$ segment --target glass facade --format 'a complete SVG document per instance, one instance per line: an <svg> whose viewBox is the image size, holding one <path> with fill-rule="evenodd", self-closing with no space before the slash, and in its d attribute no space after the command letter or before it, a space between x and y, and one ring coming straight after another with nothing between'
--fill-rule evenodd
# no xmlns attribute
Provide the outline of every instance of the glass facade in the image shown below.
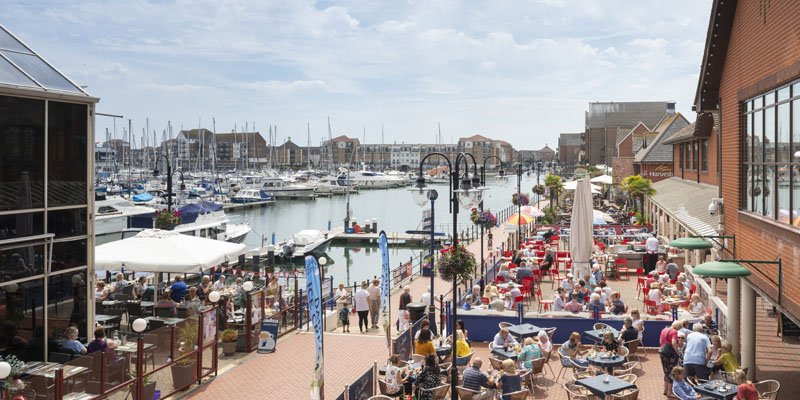
<svg viewBox="0 0 800 400"><path fill-rule="evenodd" d="M742 204L746 210L769 218L785 224L800 227L800 154L796 153L800 150L800 83L794 82L749 100L743 106L743 172L742 193L744 198Z"/></svg>
<svg viewBox="0 0 800 400"><path fill-rule="evenodd" d="M88 273L88 255L92 242L88 229L90 210L89 146L91 142L90 105L40 99L21 98L0 94L0 323L4 327L0 339L0 355L14 355L25 361L46 360L50 352L58 351L66 327L77 326L82 338L86 338L88 309L86 299L89 294L87 284L93 283ZM16 60L19 55L6 56ZM47 82L57 86L57 81Z"/></svg>

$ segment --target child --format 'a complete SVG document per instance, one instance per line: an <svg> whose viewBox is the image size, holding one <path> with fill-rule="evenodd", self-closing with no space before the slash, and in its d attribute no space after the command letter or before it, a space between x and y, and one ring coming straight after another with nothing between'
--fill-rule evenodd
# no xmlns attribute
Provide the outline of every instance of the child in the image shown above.
<svg viewBox="0 0 800 400"><path fill-rule="evenodd" d="M348 307L348 303L343 301L342 308L340 311L339 318L342 326L343 332L345 332L349 333L349 316L350 310Z"/></svg>

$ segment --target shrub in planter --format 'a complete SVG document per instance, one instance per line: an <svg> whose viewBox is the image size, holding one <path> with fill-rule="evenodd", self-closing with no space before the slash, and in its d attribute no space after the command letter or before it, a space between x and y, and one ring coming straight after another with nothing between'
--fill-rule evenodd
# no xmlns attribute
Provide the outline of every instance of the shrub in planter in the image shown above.
<svg viewBox="0 0 800 400"><path fill-rule="evenodd" d="M196 373L197 369L196 360L192 357L179 360L171 366L174 389L183 389L189 386L193 382L197 380ZM178 357L181 357L193 351L196 347L198 336L197 325L189 322L180 328L178 336Z"/></svg>
<svg viewBox="0 0 800 400"><path fill-rule="evenodd" d="M233 355L236 351L238 336L238 332L233 329L227 329L221 333L220 339L221 339L223 354L228 355Z"/></svg>

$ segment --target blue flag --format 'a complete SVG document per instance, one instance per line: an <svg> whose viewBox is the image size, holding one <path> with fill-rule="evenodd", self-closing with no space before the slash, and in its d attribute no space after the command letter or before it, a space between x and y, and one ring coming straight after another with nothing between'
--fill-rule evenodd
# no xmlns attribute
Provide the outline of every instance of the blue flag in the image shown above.
<svg viewBox="0 0 800 400"><path fill-rule="evenodd" d="M323 326L321 304L321 287L319 267L316 259L312 256L307 256L305 260L306 264L306 271L307 293L310 321L314 327L316 354L314 373L311 385L310 396L310 400L317 400L323 398L324 394L323 349Z"/></svg>
<svg viewBox="0 0 800 400"><path fill-rule="evenodd" d="M389 260L388 241L385 232L381 230L378 241L381 252L382 258L381 291L381 313L383 321L383 326L386 333L387 346L391 355L392 350L391 341L391 333L390 298L390 271Z"/></svg>

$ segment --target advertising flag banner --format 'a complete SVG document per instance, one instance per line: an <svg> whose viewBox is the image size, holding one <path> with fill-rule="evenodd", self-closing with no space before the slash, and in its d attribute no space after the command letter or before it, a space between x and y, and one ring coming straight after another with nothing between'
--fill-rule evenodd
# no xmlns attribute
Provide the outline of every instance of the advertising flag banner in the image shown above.
<svg viewBox="0 0 800 400"><path fill-rule="evenodd" d="M383 322L384 331L386 332L387 346L391 354L392 350L391 331L392 322L391 324L390 289L390 271L389 256L388 241L385 232L381 230L378 241L382 259L381 290L381 314Z"/></svg>
<svg viewBox="0 0 800 400"><path fill-rule="evenodd" d="M316 259L312 256L305 257L306 269L307 295L310 321L313 325L314 329L316 354L314 371L310 391L310 400L320 400L324 398L323 345L323 328L321 304L321 287L319 267Z"/></svg>

